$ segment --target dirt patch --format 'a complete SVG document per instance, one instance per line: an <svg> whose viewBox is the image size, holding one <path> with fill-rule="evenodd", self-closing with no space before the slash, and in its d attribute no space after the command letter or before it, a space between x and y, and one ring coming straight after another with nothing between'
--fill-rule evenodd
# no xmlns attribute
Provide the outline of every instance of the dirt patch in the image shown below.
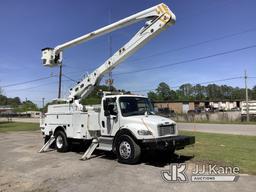
<svg viewBox="0 0 256 192"><path fill-rule="evenodd" d="M144 155L140 164L134 165L127 165L118 163L114 154L97 151L92 159L87 161L80 161L79 159L84 151L80 149L65 153L58 153L54 150L44 153L37 153L42 146L42 140L40 132L29 132L23 133L14 132L0 134L0 149L1 153L0 160L0 192L20 191L23 192L54 192L59 191L63 192L78 191L91 191L95 192L110 191L128 191L132 192L139 191L156 191L161 192L170 191L182 191L187 190L187 184L178 184L172 183L171 185L164 183L161 177L161 171L169 169L169 163L187 163L189 171L193 168L193 157L179 156L175 157L161 154L150 154ZM241 178L239 185L231 183L226 184L190 183L189 188L190 192L196 191L207 188L208 191L220 191L224 187L226 191L252 191L256 188L255 177L249 177L246 179Z"/></svg>

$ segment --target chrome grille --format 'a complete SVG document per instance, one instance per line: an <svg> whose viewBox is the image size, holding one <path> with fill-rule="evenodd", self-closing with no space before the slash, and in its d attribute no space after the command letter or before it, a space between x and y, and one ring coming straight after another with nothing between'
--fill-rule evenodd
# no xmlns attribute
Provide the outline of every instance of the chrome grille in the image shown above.
<svg viewBox="0 0 256 192"><path fill-rule="evenodd" d="M175 134L175 124L170 124L164 125L166 124L162 124L158 126L158 134L159 136L163 136L173 134Z"/></svg>

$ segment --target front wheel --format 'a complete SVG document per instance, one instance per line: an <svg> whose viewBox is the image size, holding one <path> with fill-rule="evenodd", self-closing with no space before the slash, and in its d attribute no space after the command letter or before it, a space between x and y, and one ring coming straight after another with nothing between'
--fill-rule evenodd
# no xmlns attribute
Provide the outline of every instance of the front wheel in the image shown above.
<svg viewBox="0 0 256 192"><path fill-rule="evenodd" d="M67 138L65 133L62 131L57 131L55 135L55 145L58 152L67 152L69 147L68 144Z"/></svg>
<svg viewBox="0 0 256 192"><path fill-rule="evenodd" d="M120 136L117 142L116 148L117 154L117 155L119 162L129 164L134 164L139 162L141 153L141 149L139 145L133 140L133 138L127 135L124 135Z"/></svg>

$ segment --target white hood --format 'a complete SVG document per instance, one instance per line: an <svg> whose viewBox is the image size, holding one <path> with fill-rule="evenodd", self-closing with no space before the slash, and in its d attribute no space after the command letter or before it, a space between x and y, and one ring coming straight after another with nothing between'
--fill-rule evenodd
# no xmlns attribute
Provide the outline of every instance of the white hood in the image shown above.
<svg viewBox="0 0 256 192"><path fill-rule="evenodd" d="M125 119L130 128L134 128L135 125L137 129L145 129L150 130L153 134L154 137L157 137L158 135L158 125L162 124L166 125L171 124L176 124L175 122L170 119L161 116L153 115L140 115L136 116L133 116L125 117ZM133 127L130 127L131 126Z"/></svg>
<svg viewBox="0 0 256 192"><path fill-rule="evenodd" d="M144 123L143 122L150 125L156 125L156 126L160 124L174 124L175 122L170 119L160 116L156 115L141 115L137 116L134 116L126 117L128 121L129 118L129 121L136 123L142 123L140 122Z"/></svg>

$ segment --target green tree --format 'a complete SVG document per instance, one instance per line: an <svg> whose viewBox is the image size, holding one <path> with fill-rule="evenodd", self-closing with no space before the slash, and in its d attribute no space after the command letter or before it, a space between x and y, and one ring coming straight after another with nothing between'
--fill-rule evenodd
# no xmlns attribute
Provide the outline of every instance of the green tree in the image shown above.
<svg viewBox="0 0 256 192"><path fill-rule="evenodd" d="M255 100L256 100L256 84L252 89L252 99Z"/></svg>
<svg viewBox="0 0 256 192"><path fill-rule="evenodd" d="M31 111L35 111L39 110L36 104L35 105L32 101L28 100L29 101L25 101L23 102L16 108L15 109L16 112L22 112Z"/></svg>
<svg viewBox="0 0 256 192"><path fill-rule="evenodd" d="M193 86L190 84L189 83L181 85L177 91L176 90L179 100L192 100L194 99L193 92L194 92L193 90Z"/></svg>
<svg viewBox="0 0 256 192"><path fill-rule="evenodd" d="M198 84L196 85L192 88L195 101L196 100L203 100L205 99L206 91L205 87L200 85L201 84Z"/></svg>
<svg viewBox="0 0 256 192"><path fill-rule="evenodd" d="M153 91L151 91L147 93L149 99L153 100L154 101L158 101L159 100L158 95Z"/></svg>
<svg viewBox="0 0 256 192"><path fill-rule="evenodd" d="M109 91L109 86L104 85L101 85L97 86L89 96L81 100L81 104L86 105L100 104L101 102L101 95L99 93L103 91ZM116 91L116 88L115 87L111 87L111 90Z"/></svg>
<svg viewBox="0 0 256 192"><path fill-rule="evenodd" d="M156 90L156 94L158 95L158 99L161 100L167 101L168 100L173 100L177 99L176 94L176 92L170 89L169 85L165 84L167 83L161 82L158 86Z"/></svg>
<svg viewBox="0 0 256 192"><path fill-rule="evenodd" d="M169 86L165 83L163 82L159 84L159 85L155 92L151 90L148 94L148 97L152 99L153 100L160 100L164 101L169 100L177 100L182 101L187 100L191 101L198 100L244 100L245 98L245 89L243 88L235 87L224 85L210 84L206 86L201 86L203 85L198 84L194 86L188 83L186 84L181 85L176 91L171 90ZM248 93L249 99L256 99L256 87L255 85L252 89L248 89Z"/></svg>

